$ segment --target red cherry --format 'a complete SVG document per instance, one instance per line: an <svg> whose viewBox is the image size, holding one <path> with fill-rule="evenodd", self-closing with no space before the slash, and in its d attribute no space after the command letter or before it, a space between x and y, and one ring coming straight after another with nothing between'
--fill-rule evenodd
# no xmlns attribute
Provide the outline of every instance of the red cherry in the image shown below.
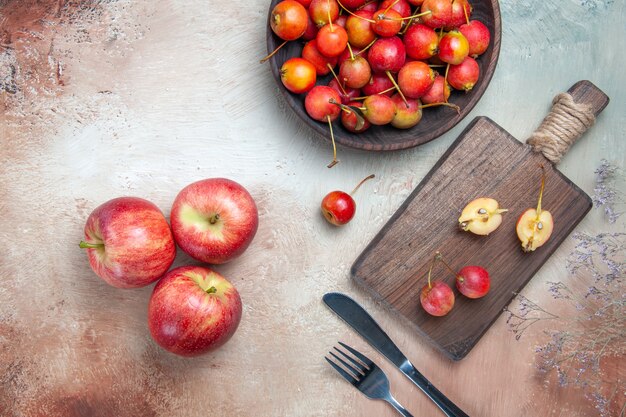
<svg viewBox="0 0 626 417"><path fill-rule="evenodd" d="M330 72L329 63L332 68L337 64L337 57L328 57L321 54L318 49L317 45L317 41L314 39L305 44L301 53L302 57L313 64L315 68L318 75L325 75Z"/></svg>
<svg viewBox="0 0 626 417"><path fill-rule="evenodd" d="M339 15L339 6L336 0L312 0L309 6L308 10L311 18L318 27L320 27L331 22L335 21ZM328 21L330 16L330 22Z"/></svg>
<svg viewBox="0 0 626 417"><path fill-rule="evenodd" d="M469 53L469 45L467 40L459 30L452 30L444 35L439 42L439 50L438 57L443 61L450 64L455 65L462 63Z"/></svg>
<svg viewBox="0 0 626 417"><path fill-rule="evenodd" d="M450 65L447 79L452 87L458 90L470 91L479 79L480 69L478 63L472 57L467 57L460 65Z"/></svg>
<svg viewBox="0 0 626 417"><path fill-rule="evenodd" d="M465 36L469 44L469 56L475 57L484 53L488 48L490 41L490 33L488 28L481 22L477 20L474 20L459 27L459 31Z"/></svg>
<svg viewBox="0 0 626 417"><path fill-rule="evenodd" d="M437 74L434 81L432 85L420 99L423 103L428 104L440 103L447 102L451 92L450 87L446 80L445 80L444 76Z"/></svg>
<svg viewBox="0 0 626 417"><path fill-rule="evenodd" d="M467 0L454 0L452 3L452 16L447 28L454 28L466 23L470 16L472 11L472 7Z"/></svg>
<svg viewBox="0 0 626 417"><path fill-rule="evenodd" d="M431 28L425 25L419 24L412 24L407 30L403 38L404 40L407 55L411 58L418 60L424 60L433 57L438 51L439 38L436 32Z"/></svg>
<svg viewBox="0 0 626 417"><path fill-rule="evenodd" d="M426 93L433 83L435 78L435 74L428 64L421 61L414 61L405 64L398 73L398 85L406 97L413 98L419 98Z"/></svg>
<svg viewBox="0 0 626 417"><path fill-rule="evenodd" d="M371 43L376 38L376 34L374 31L370 22L373 18L373 12L365 10L359 10L347 18L345 29L346 29L351 47L355 48L363 48Z"/></svg>
<svg viewBox="0 0 626 417"><path fill-rule="evenodd" d="M357 129L358 119L354 112L350 111L349 112L343 111L341 114L341 122L345 129L353 133L360 133L368 129L372 124L366 119L364 119L364 122L360 129ZM356 101L344 103L347 105L356 107L360 107L362 103Z"/></svg>
<svg viewBox="0 0 626 417"><path fill-rule="evenodd" d="M308 61L302 58L296 57L287 60L282 66L280 72L280 77L283 84L289 91L298 94L309 91L315 85L316 79L316 71L314 66Z"/></svg>
<svg viewBox="0 0 626 417"><path fill-rule="evenodd" d="M322 122L333 121L337 119L341 111L339 107L332 103L333 101L340 103L341 99L338 93L333 89L327 86L318 85L312 88L307 94L305 98L305 108L309 116L315 120Z"/></svg>
<svg viewBox="0 0 626 417"><path fill-rule="evenodd" d="M307 26L307 12L303 5L293 0L284 0L277 4L272 11L270 21L270 27L275 34L282 39L287 41L296 39L303 35Z"/></svg>
<svg viewBox="0 0 626 417"><path fill-rule="evenodd" d="M376 176L372 174L361 181L350 194L342 191L333 191L327 194L323 199L321 205L321 210L326 220L337 227L348 223L354 216L356 209L356 204L352 196L360 187L364 182Z"/></svg>
<svg viewBox="0 0 626 417"><path fill-rule="evenodd" d="M384 72L389 71L394 73L399 71L405 63L406 57L406 53L404 44L400 38L396 36L385 38L380 38L375 41L368 52L368 60L374 72Z"/></svg>
<svg viewBox="0 0 626 417"><path fill-rule="evenodd" d="M452 19L452 2L449 0L424 0L420 9L421 13L425 13L421 18L424 24L432 28L448 27Z"/></svg>
<svg viewBox="0 0 626 417"><path fill-rule="evenodd" d="M395 36L400 30L402 26L402 16L396 10L392 9L387 10L383 9L377 11L372 15L375 22L371 25L374 32L380 36L385 37Z"/></svg>
<svg viewBox="0 0 626 417"><path fill-rule="evenodd" d="M473 298L473 299L482 297L488 293L490 289L490 280L488 272L483 268L479 266L465 266L458 272L456 280L456 287L461 293L469 298Z"/></svg>
<svg viewBox="0 0 626 417"><path fill-rule="evenodd" d="M328 57L337 57L345 50L348 42L348 36L346 31L343 27L333 24L328 24L321 27L318 32L316 37L317 43L317 47L320 53Z"/></svg>
<svg viewBox="0 0 626 417"><path fill-rule="evenodd" d="M420 302L426 312L434 316L444 316L450 312L454 305L455 299L453 291L447 284L442 281L434 281L436 282L426 284L422 289L420 293Z"/></svg>
<svg viewBox="0 0 626 417"><path fill-rule="evenodd" d="M366 85L362 87L363 94L367 96L379 94L386 90L385 95L390 96L393 94L393 90L394 85L386 74L382 73L376 73L372 75L369 81Z"/></svg>

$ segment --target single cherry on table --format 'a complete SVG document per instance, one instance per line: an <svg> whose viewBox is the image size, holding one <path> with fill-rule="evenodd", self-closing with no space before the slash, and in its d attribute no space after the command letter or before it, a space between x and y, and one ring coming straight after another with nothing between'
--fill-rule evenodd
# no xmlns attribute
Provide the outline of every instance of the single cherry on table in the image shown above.
<svg viewBox="0 0 626 417"><path fill-rule="evenodd" d="M346 225L353 217L356 211L356 204L352 196L360 187L363 183L375 177L376 175L372 174L362 180L349 194L343 191L333 191L327 194L323 199L321 205L321 210L326 220L330 223L336 226Z"/></svg>

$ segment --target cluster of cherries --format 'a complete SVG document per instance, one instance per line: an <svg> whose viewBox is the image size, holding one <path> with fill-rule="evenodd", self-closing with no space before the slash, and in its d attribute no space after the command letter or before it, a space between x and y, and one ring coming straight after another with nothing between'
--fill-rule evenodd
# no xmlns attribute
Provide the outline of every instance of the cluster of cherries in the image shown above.
<svg viewBox="0 0 626 417"><path fill-rule="evenodd" d="M479 78L479 66L475 59L487 50L490 42L490 31L481 21L469 19L473 9L467 0L384 0L380 2L363 0L283 0L273 8L270 18L270 26L274 33L284 41L277 50L289 41L302 40L306 42L299 57L290 58L282 64L280 72L282 82L287 89L296 94L306 93L305 104L306 112L312 119L329 124L334 151L332 166L337 162L331 123L339 118L346 130L356 133L364 132L372 125L390 125L402 129L408 129L419 123L422 117L422 108L443 105L459 110L457 106L448 102L451 89L470 91ZM318 77L331 73L334 78L326 85L317 85ZM444 76L439 74L432 67L445 68Z"/></svg>
<svg viewBox="0 0 626 417"><path fill-rule="evenodd" d="M431 281L433 266L437 261L441 261L456 277L456 287L460 293L470 298L479 298L485 296L490 288L490 278L487 270L480 266L465 266L456 274L444 260L442 256L438 251L431 264L428 274L428 282L422 289L420 295L420 302L426 312L434 316L444 316L453 308L455 299L454 293L448 284L443 281ZM551 236L554 224L551 213L541 207L543 193L545 185L545 173L542 166L542 178L537 207L525 209L518 219L516 225L516 232L524 252L530 252L535 250L546 243ZM458 220L460 229L479 235L485 236L496 230L502 222L502 214L509 210L500 208L498 201L492 198L482 197L471 201L463 210Z"/></svg>

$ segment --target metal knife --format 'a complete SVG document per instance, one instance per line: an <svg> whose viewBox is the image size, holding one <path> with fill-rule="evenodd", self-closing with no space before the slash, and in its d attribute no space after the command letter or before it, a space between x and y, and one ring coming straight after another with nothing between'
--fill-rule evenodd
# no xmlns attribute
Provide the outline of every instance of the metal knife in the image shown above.
<svg viewBox="0 0 626 417"><path fill-rule="evenodd" d="M338 315L358 333L373 347L390 361L440 408L447 417L470 417L445 396L420 373L399 349L373 318L353 299L341 293L328 293L323 296L324 303Z"/></svg>

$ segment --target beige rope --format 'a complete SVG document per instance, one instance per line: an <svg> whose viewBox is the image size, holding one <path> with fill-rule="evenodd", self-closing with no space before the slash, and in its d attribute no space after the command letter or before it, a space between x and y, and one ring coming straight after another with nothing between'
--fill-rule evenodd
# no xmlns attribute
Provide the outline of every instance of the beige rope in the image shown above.
<svg viewBox="0 0 626 417"><path fill-rule="evenodd" d="M576 103L570 94L566 93L562 93L553 98L553 105L551 110L539 127L526 142L531 146L535 152L541 152L548 159L555 164L559 162L562 156L568 151L570 147L586 130L594 124L595 120L595 116L590 105Z"/></svg>

